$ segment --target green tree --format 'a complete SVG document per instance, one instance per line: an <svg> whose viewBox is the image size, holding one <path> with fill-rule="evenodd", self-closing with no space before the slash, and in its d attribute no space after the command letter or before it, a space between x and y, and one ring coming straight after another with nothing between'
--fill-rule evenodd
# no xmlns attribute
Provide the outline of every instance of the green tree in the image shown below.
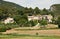
<svg viewBox="0 0 60 39"><path fill-rule="evenodd" d="M49 12L45 7L41 12L42 15L48 15L49 13Z"/></svg>
<svg viewBox="0 0 60 39"><path fill-rule="evenodd" d="M23 11L26 15L27 14L29 13L29 10L26 6Z"/></svg>
<svg viewBox="0 0 60 39"><path fill-rule="evenodd" d="M18 15L14 17L14 19L16 22L16 23L22 27L25 25L28 25L26 23L28 20L26 15L21 15L23 16Z"/></svg>
<svg viewBox="0 0 60 39"><path fill-rule="evenodd" d="M44 20L39 21L40 24L43 28L47 28L44 26L47 25L47 20L43 19Z"/></svg>
<svg viewBox="0 0 60 39"><path fill-rule="evenodd" d="M40 14L41 12L41 11L37 6L34 10L34 14L37 15L35 14Z"/></svg>
<svg viewBox="0 0 60 39"><path fill-rule="evenodd" d="M18 14L22 16L23 14L24 16L24 12L20 10L18 10Z"/></svg>
<svg viewBox="0 0 60 39"><path fill-rule="evenodd" d="M30 26L31 27L36 25L37 23L38 25L38 21L36 20L32 20L28 22Z"/></svg>
<svg viewBox="0 0 60 39"><path fill-rule="evenodd" d="M53 17L54 19L54 12L50 11L49 14L51 14Z"/></svg>
<svg viewBox="0 0 60 39"><path fill-rule="evenodd" d="M23 10L25 14L29 15L33 15L33 11L34 12L32 8L31 7L29 8L25 7L27 8L23 8L25 9Z"/></svg>
<svg viewBox="0 0 60 39"><path fill-rule="evenodd" d="M60 18L59 16L56 22L58 26L59 29L60 27Z"/></svg>
<svg viewBox="0 0 60 39"><path fill-rule="evenodd" d="M29 11L29 16L32 16L34 13L34 11L30 6Z"/></svg>

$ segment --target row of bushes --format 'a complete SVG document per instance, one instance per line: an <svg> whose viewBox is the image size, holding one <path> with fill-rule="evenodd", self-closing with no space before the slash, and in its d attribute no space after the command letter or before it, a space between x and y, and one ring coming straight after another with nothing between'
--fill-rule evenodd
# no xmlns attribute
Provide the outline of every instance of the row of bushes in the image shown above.
<svg viewBox="0 0 60 39"><path fill-rule="evenodd" d="M17 25L0 25L0 32L6 32L4 31L9 30L13 28L20 27Z"/></svg>

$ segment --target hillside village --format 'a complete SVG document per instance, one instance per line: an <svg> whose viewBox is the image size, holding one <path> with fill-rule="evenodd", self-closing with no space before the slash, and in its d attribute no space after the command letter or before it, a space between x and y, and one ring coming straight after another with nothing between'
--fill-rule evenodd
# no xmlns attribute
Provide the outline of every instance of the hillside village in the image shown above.
<svg viewBox="0 0 60 39"><path fill-rule="evenodd" d="M28 21L35 20L40 20L45 19L49 22L52 22L53 16L51 15L41 15L37 16L28 16ZM14 18L8 17L6 19L1 22L6 24L9 23L14 23Z"/></svg>
<svg viewBox="0 0 60 39"><path fill-rule="evenodd" d="M60 2L59 2L60 0L0 0L0 39L60 39ZM59 4L57 3L58 1L59 3ZM50 8L48 8L49 5ZM20 4L21 2L21 6ZM46 6L45 4L46 2ZM29 7L30 6L32 7ZM34 7L36 8L33 8ZM44 7L46 8L43 8Z"/></svg>
<svg viewBox="0 0 60 39"><path fill-rule="evenodd" d="M55 4L51 5L49 9L43 8L45 9L40 9L37 7L34 8L34 9L30 7L31 8L24 7L14 3L9 2L2 0L0 2L1 7L0 5L0 25L4 26L4 28L10 29L16 27L30 27L43 26L43 28L47 28L44 26L49 25L47 26L52 25L54 25L55 29L56 28L55 26L56 24L59 29L60 27L60 10L59 12L60 8L60 4ZM7 26L7 27L6 28L6 26ZM2 28L2 27L1 26L1 28Z"/></svg>
<svg viewBox="0 0 60 39"><path fill-rule="evenodd" d="M53 16L49 15L41 15L37 16L28 16L28 21L35 20L41 20L46 19L50 24L52 22ZM2 23L6 24L10 23L14 23L15 22L14 18L11 18L9 17L4 20L2 20ZM38 24L38 23L37 22L37 24Z"/></svg>
<svg viewBox="0 0 60 39"><path fill-rule="evenodd" d="M39 20L46 19L48 22L52 22L53 16L51 15L40 15L36 16L28 16L28 21L33 20Z"/></svg>

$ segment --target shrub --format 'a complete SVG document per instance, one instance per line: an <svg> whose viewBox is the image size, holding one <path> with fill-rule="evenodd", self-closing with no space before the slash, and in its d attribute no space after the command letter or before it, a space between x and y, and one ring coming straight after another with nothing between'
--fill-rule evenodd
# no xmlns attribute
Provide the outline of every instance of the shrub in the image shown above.
<svg viewBox="0 0 60 39"><path fill-rule="evenodd" d="M38 33L35 34L38 35Z"/></svg>
<svg viewBox="0 0 60 39"><path fill-rule="evenodd" d="M39 22L42 28L46 28L45 25L49 24L46 22L48 21L44 19Z"/></svg>
<svg viewBox="0 0 60 39"><path fill-rule="evenodd" d="M56 23L58 26L59 29L60 27L60 16L59 16L56 21Z"/></svg>
<svg viewBox="0 0 60 39"><path fill-rule="evenodd" d="M32 27L36 25L37 23L38 25L38 20L33 20L29 21L30 26Z"/></svg>
<svg viewBox="0 0 60 39"><path fill-rule="evenodd" d="M10 27L6 27L6 31L7 30L13 29Z"/></svg>
<svg viewBox="0 0 60 39"><path fill-rule="evenodd" d="M4 27L5 28L0 28L0 32L6 32L6 28Z"/></svg>

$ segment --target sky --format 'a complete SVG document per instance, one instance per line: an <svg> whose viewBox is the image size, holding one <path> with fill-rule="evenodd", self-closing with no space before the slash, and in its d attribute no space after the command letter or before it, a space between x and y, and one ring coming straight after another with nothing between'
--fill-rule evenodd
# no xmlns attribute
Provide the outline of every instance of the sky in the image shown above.
<svg viewBox="0 0 60 39"><path fill-rule="evenodd" d="M27 8L32 7L32 8L39 7L41 9L45 8L48 9L49 9L51 5L56 4L60 4L60 0L4 0L7 1L12 2L20 5L24 7L29 7Z"/></svg>

